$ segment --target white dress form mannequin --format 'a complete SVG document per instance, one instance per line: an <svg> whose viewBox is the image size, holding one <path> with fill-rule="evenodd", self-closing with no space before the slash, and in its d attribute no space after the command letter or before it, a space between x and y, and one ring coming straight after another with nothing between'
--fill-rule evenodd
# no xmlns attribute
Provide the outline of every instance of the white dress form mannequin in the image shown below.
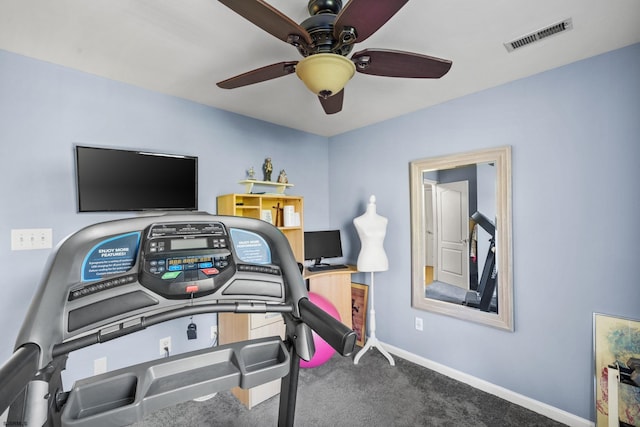
<svg viewBox="0 0 640 427"><path fill-rule="evenodd" d="M354 219L354 224L361 242L361 249L357 261L357 267L358 271L371 272L371 282L369 286L370 301L369 322L369 328L370 334L364 346L356 355L354 359L354 364L358 364L359 360L370 348L375 347L386 357L391 365L395 366L394 358L384 349L377 339L375 333L376 328L375 317L374 294L374 272L388 270L388 260L383 247L383 241L386 234L387 218L381 216L376 213L375 196L370 196L366 212L361 216Z"/></svg>

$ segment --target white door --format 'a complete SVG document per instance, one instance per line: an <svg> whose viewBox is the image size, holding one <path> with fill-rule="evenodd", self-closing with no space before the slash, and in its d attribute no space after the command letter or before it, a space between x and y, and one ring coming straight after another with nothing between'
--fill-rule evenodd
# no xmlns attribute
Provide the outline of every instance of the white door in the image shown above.
<svg viewBox="0 0 640 427"><path fill-rule="evenodd" d="M450 183L437 185L437 198L436 203L437 215L438 267L437 280L469 290L469 241L468 180Z"/></svg>

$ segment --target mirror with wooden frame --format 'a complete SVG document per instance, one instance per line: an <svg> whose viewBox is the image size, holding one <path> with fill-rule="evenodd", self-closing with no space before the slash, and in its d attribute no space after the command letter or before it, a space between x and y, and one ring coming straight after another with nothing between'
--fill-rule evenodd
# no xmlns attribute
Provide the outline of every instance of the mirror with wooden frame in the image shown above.
<svg viewBox="0 0 640 427"><path fill-rule="evenodd" d="M410 162L412 269L412 306L416 308L513 331L513 316L512 297L513 293L511 225L511 147L503 147L417 160Z"/></svg>

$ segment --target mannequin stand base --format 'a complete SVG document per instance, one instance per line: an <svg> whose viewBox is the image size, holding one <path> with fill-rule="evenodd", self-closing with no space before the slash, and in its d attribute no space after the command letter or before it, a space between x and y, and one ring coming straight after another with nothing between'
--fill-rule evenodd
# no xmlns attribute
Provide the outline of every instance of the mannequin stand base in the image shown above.
<svg viewBox="0 0 640 427"><path fill-rule="evenodd" d="M385 350L375 336L371 336L373 337L369 337L364 346L356 355L354 359L354 364L358 364L360 359L369 349L374 347L378 349L382 355L387 358L391 366L395 366L395 362L391 355Z"/></svg>

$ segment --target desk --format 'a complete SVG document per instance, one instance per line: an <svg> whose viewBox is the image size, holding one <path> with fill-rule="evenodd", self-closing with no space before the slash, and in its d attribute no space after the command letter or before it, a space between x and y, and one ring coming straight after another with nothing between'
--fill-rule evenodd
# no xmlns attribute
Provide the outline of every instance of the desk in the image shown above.
<svg viewBox="0 0 640 427"><path fill-rule="evenodd" d="M357 272L356 266L348 266L348 269L340 269L315 272L311 272L305 269L303 273L303 278L309 280L309 291L320 295L326 298L334 305L341 317L341 322L352 329L352 312L351 289L351 275Z"/></svg>

